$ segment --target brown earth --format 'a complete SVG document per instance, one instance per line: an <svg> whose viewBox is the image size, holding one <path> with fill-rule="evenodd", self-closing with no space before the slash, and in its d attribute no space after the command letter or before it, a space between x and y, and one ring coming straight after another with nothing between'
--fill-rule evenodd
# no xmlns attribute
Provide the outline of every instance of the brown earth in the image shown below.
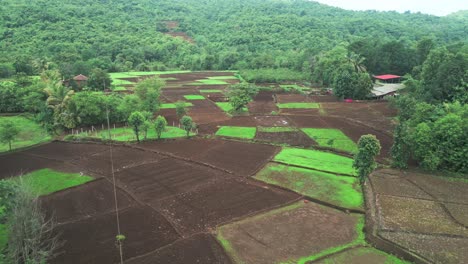
<svg viewBox="0 0 468 264"><path fill-rule="evenodd" d="M171 245L146 255L132 259L126 262L128 264L143 264L166 263L177 264L200 263L232 264L231 261L222 248L212 236L207 234L198 234L185 239L179 240Z"/></svg>
<svg viewBox="0 0 468 264"><path fill-rule="evenodd" d="M256 135L255 140L271 143L280 144L287 144L291 146L300 146L309 147L317 144L310 137L305 135L302 131L298 130L297 131L287 132L273 132L275 133L267 132L257 132Z"/></svg>
<svg viewBox="0 0 468 264"><path fill-rule="evenodd" d="M266 164L279 150L279 148L274 146L230 141L223 141L223 144L220 144L193 158L196 161L204 162L231 172L237 175L244 176L250 176L254 174Z"/></svg>
<svg viewBox="0 0 468 264"><path fill-rule="evenodd" d="M61 250L63 253L54 259L51 263L117 263L119 258L118 249L115 244L117 229L115 218L115 212L106 214L58 226L57 231L61 234L61 238L65 243ZM119 212L121 232L126 238L124 243L123 252L124 260L137 256L148 253L156 248L160 248L173 242L180 237L165 218L156 212L144 206L137 206L128 208Z"/></svg>
<svg viewBox="0 0 468 264"><path fill-rule="evenodd" d="M353 248L327 257L313 263L324 264L339 264L343 263L352 264L367 264L388 263L394 263L388 259L390 257L388 255L380 251L376 250L372 248L362 247Z"/></svg>
<svg viewBox="0 0 468 264"><path fill-rule="evenodd" d="M184 39L186 41L191 43L195 43L194 39L189 36L184 32L168 32L164 34L169 35L173 37L178 37Z"/></svg>
<svg viewBox="0 0 468 264"><path fill-rule="evenodd" d="M135 195L139 200L151 205L162 199L174 196L181 193L185 193L197 188L202 185L206 185L213 182L217 182L230 176L221 171L212 169L208 167L195 164L171 158L167 158L155 163L146 164L126 169L116 174L119 185Z"/></svg>
<svg viewBox="0 0 468 264"><path fill-rule="evenodd" d="M260 91L254 98L254 99L248 106L249 112L253 115L267 115L271 114L272 111L278 112L278 109L273 99L273 95L274 93L270 91Z"/></svg>
<svg viewBox="0 0 468 264"><path fill-rule="evenodd" d="M468 256L465 250L468 246L468 228L466 224L468 219L468 195L466 191L468 187L468 183L458 180L440 177L413 171L402 171L386 169L377 171L370 176L366 188L366 197L368 209L368 227L371 241L381 246L383 241L389 241L395 244L386 244L385 249L418 262L419 263L468 263Z"/></svg>
<svg viewBox="0 0 468 264"><path fill-rule="evenodd" d="M231 257L239 262L246 263L296 263L298 259L316 254L326 249L349 243L357 237L355 227L359 219L358 215L344 213L340 211L312 203L301 202L292 209L280 209L223 226L218 229L218 234L229 241L232 248Z"/></svg>
<svg viewBox="0 0 468 264"><path fill-rule="evenodd" d="M265 211L291 202L301 197L299 195L274 188L270 188L265 185L251 181L232 179L211 182L205 185L201 185L186 193L181 193L171 197L158 201L158 204L152 205L165 215L177 228L185 237L200 232L206 232L214 229L219 225L261 211Z"/></svg>
<svg viewBox="0 0 468 264"><path fill-rule="evenodd" d="M75 167L71 164L66 164L63 162L29 155L24 152L12 153L14 154L4 155L0 156L0 179L3 179L16 176L22 175L40 169L49 168L66 172L75 173L80 172L80 169Z"/></svg>
<svg viewBox="0 0 468 264"><path fill-rule="evenodd" d="M111 183L105 179L103 178L72 188L41 197L41 202L47 213L53 216L56 222L59 224L91 218L98 215L107 214L115 211L113 187ZM123 210L136 204L135 203L132 198L126 193L118 189L117 192L117 199L119 207L119 210Z"/></svg>

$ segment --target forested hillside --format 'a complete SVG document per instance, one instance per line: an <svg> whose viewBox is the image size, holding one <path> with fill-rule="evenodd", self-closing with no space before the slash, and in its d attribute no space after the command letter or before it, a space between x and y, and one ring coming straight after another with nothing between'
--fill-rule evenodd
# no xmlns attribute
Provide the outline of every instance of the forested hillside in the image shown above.
<svg viewBox="0 0 468 264"><path fill-rule="evenodd" d="M364 56L366 66L370 72L380 73L391 71L401 75L421 63L415 53L419 40L430 39L436 46L466 42L466 12L461 12L445 17L439 17L421 14L370 11L364 12L348 11L308 1L248 0L146 0L135 1L115 0L84 0L80 1L62 0L3 0L0 9L0 77L8 77L20 71L30 75L38 74L48 61L51 67L58 68L65 77L80 73L88 74L94 67L110 71L145 70L160 70L168 68L193 69L233 69L286 68L306 72L310 70L313 57L334 47L338 44L351 45L353 51ZM166 32L184 32L194 39L193 43L169 36ZM171 26L163 21L176 21ZM395 65L394 60L404 59Z"/></svg>

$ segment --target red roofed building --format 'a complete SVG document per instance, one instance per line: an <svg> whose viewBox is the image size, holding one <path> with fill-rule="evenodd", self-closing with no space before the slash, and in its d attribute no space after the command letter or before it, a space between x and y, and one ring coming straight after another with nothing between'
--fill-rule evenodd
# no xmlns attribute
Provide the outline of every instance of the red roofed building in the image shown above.
<svg viewBox="0 0 468 264"><path fill-rule="evenodd" d="M73 79L76 83L79 88L81 88L86 85L87 80L88 82L88 77L84 75L80 74L74 77L73 78Z"/></svg>
<svg viewBox="0 0 468 264"><path fill-rule="evenodd" d="M387 74L382 75L372 76L376 79L386 83L398 83L400 82L402 77L397 75Z"/></svg>

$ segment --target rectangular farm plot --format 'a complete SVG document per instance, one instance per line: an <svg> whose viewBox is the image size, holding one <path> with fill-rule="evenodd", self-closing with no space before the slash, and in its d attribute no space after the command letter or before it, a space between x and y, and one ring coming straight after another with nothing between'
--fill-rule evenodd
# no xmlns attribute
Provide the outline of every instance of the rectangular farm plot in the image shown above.
<svg viewBox="0 0 468 264"><path fill-rule="evenodd" d="M293 132L297 131L297 129L292 127L258 127L258 132L268 133L272 133L289 132Z"/></svg>
<svg viewBox="0 0 468 264"><path fill-rule="evenodd" d="M240 181L233 179L225 179L225 180L203 185L196 189L189 192L179 194L159 201L159 205L152 205L156 208L170 220L184 236L189 236L196 233L205 232L216 227L218 225L249 214L286 204L299 198L300 196L296 194L278 189L269 188L265 188L258 183L247 181Z"/></svg>
<svg viewBox="0 0 468 264"><path fill-rule="evenodd" d="M254 127L245 127L225 126L221 126L216 133L216 136L231 137L236 138L249 139L253 139L255 136L256 132L256 128Z"/></svg>
<svg viewBox="0 0 468 264"><path fill-rule="evenodd" d="M184 98L188 100L205 100L206 98L204 96L200 95L184 95Z"/></svg>
<svg viewBox="0 0 468 264"><path fill-rule="evenodd" d="M68 190L41 197L41 203L44 207L48 215L53 216L57 224L61 224L95 216L115 211L114 195L113 190L113 186L110 182L103 178L90 182ZM133 199L127 194L119 189L117 189L117 198L119 210L122 210L134 204Z"/></svg>
<svg viewBox="0 0 468 264"><path fill-rule="evenodd" d="M279 148L271 145L247 143L246 142L226 141L219 141L222 143L216 145L200 155L193 156L194 160L203 162L231 172L237 176L249 176L255 173L267 163L278 150Z"/></svg>
<svg viewBox="0 0 468 264"><path fill-rule="evenodd" d="M94 178L76 173L65 173L52 170L47 168L34 171L22 176L22 180L27 184L36 195L45 195L75 186L83 184L90 181L94 180ZM8 180L13 181L17 180L20 178L11 178Z"/></svg>
<svg viewBox="0 0 468 264"><path fill-rule="evenodd" d="M274 161L280 162L285 164L298 166L332 173L350 175L355 176L357 171L352 167L353 161L351 158L346 157L331 153L315 150L295 148L283 148L279 154L275 156Z"/></svg>
<svg viewBox="0 0 468 264"><path fill-rule="evenodd" d="M116 174L118 182L142 201L151 205L157 204L159 200L190 191L203 185L231 177L226 173L203 166L198 165L180 160L171 158L166 158L162 160L154 163L148 163L122 170Z"/></svg>
<svg viewBox="0 0 468 264"><path fill-rule="evenodd" d="M298 103L279 103L277 104L278 108L283 109L315 109L320 108L320 104L318 103L300 102L296 102Z"/></svg>
<svg viewBox="0 0 468 264"><path fill-rule="evenodd" d="M224 91L217 89L202 89L198 91L200 91L200 93L221 93Z"/></svg>
<svg viewBox="0 0 468 264"><path fill-rule="evenodd" d="M117 227L115 212L94 217L58 226L57 231L61 233L61 237L65 242L61 250L67 253L59 255L49 263L65 264L81 263L115 263L119 262L119 251L115 244ZM164 217L147 206L129 207L119 212L121 232L126 237L123 248L123 255L125 260L145 254L170 244L180 238L176 231Z"/></svg>
<svg viewBox="0 0 468 264"><path fill-rule="evenodd" d="M301 130L320 145L318 146L334 148L340 150L352 153L357 153L357 145L347 136L340 130L336 129L316 128L304 128Z"/></svg>
<svg viewBox="0 0 468 264"><path fill-rule="evenodd" d="M169 246L162 249L131 260L126 262L128 264L144 264L167 263L175 264L190 263L206 263L231 264L231 261L222 248L213 236L208 234L198 234L193 236L177 241Z"/></svg>
<svg viewBox="0 0 468 264"><path fill-rule="evenodd" d="M160 105L160 109L176 109L176 104L174 103L164 103ZM186 102L185 105L186 107L190 107L194 105L193 104L189 102Z"/></svg>
<svg viewBox="0 0 468 264"><path fill-rule="evenodd" d="M363 198L357 178L353 177L339 176L334 174L294 167L287 166L273 163L270 163L255 176L256 179L292 190L296 192L312 198L321 201L344 208L362 210L363 206Z"/></svg>
<svg viewBox="0 0 468 264"><path fill-rule="evenodd" d="M222 226L217 231L217 238L231 257L237 263L254 263L259 264L282 263L304 263L350 248L366 244L362 230L364 225L363 216L354 214L347 214L338 210L312 203L301 202L277 209Z"/></svg>

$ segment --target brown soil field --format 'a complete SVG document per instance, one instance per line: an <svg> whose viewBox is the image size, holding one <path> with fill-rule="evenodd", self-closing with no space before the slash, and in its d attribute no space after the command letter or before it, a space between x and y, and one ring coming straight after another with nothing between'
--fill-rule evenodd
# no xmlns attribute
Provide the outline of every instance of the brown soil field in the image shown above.
<svg viewBox="0 0 468 264"><path fill-rule="evenodd" d="M50 263L117 263L119 259L118 249L115 244L115 238L117 230L115 219L115 213L110 213L58 226L57 231L61 234L61 238L65 243L61 249L62 253ZM119 213L120 220L121 232L126 237L123 252L124 260L151 252L156 248L160 248L173 242L179 238L179 236L170 224L163 216L144 206L129 207Z"/></svg>
<svg viewBox="0 0 468 264"><path fill-rule="evenodd" d="M223 144L220 144L210 149L206 152L193 158L194 160L210 164L241 176L250 176L256 173L260 169L279 151L279 147L268 145L244 143L232 141L223 141Z"/></svg>
<svg viewBox="0 0 468 264"><path fill-rule="evenodd" d="M254 98L254 99L248 106L249 112L253 115L268 115L272 113L270 112L276 111L277 113L278 109L275 103L274 104L273 95L274 93L270 91L260 91Z"/></svg>
<svg viewBox="0 0 468 264"><path fill-rule="evenodd" d="M115 211L113 187L111 183L105 179L102 178L79 186L45 196L41 197L41 204L49 215L54 217L57 224L62 224L73 221L76 221L93 217L99 215L110 213ZM135 204L132 198L127 194L119 189L117 191L117 195L119 210L125 209Z"/></svg>
<svg viewBox="0 0 468 264"><path fill-rule="evenodd" d="M189 236L199 232L206 232L214 229L219 225L252 214L278 207L291 202L300 198L300 196L294 193L271 188L257 182L232 179L212 182L194 189L188 192L175 195L159 201L153 206L165 215L177 228L184 236Z"/></svg>
<svg viewBox="0 0 468 264"><path fill-rule="evenodd" d="M70 164L64 164L63 162L44 158L28 155L24 152L19 153L13 153L8 155L4 155L0 156L0 179L2 179L21 175L33 171L41 169L48 168L54 169L66 172L72 172L76 173L81 171L77 168Z"/></svg>
<svg viewBox="0 0 468 264"><path fill-rule="evenodd" d="M280 144L287 144L291 146L300 146L309 147L317 144L309 136L305 135L302 131L298 130L299 131L287 132L277 132L273 133L267 132L257 132L255 139L259 141Z"/></svg>
<svg viewBox="0 0 468 264"><path fill-rule="evenodd" d="M370 240L377 244L383 245L381 241L389 241L397 245L388 244L382 248L400 255L405 255L417 262L456 263L464 263L468 262L468 257L465 253L468 246L468 228L467 224L468 216L468 183L457 180L451 180L414 171L402 171L386 169L377 171L371 175L365 189L368 212L367 211L368 227L371 235Z"/></svg>
<svg viewBox="0 0 468 264"><path fill-rule="evenodd" d="M198 263L202 263L231 264L231 261L222 248L212 236L207 234L198 234L185 239L179 240L171 245L146 255L132 259L126 262L128 264L143 264L166 263L177 264Z"/></svg>
<svg viewBox="0 0 468 264"><path fill-rule="evenodd" d="M326 249L348 243L357 237L355 227L359 219L358 215L344 213L340 211L312 203L306 203L291 209L280 209L223 226L218 229L222 237L230 242L232 248L231 257L239 262L246 263L296 263L298 259L316 254Z"/></svg>
<svg viewBox="0 0 468 264"><path fill-rule="evenodd" d="M190 101L193 105L193 107L190 107L188 113L197 124L203 124L215 122L221 122L229 119L229 117L217 106L209 100L205 99L206 100L194 100Z"/></svg>
<svg viewBox="0 0 468 264"><path fill-rule="evenodd" d="M314 102L314 100L312 98L312 97L300 94L277 94L277 97L278 103L285 103L304 102Z"/></svg>
<svg viewBox="0 0 468 264"><path fill-rule="evenodd" d="M157 152L167 153L181 157L191 159L195 156L202 155L210 149L220 144L224 144L219 140L208 140L200 138L194 138L190 140L183 139L179 139L162 141L151 141L140 143L139 147L153 151L159 151Z"/></svg>
<svg viewBox="0 0 468 264"><path fill-rule="evenodd" d="M151 163L126 169L116 174L117 180L120 186L136 196L141 201L147 204L153 205L162 199L174 196L181 193L185 193L204 185L220 181L230 176L222 171L212 169L207 167L171 158L167 158L155 163Z"/></svg>
<svg viewBox="0 0 468 264"><path fill-rule="evenodd" d="M337 102L338 100L335 96L327 95L320 96L318 95L311 95L309 96L313 102Z"/></svg>
<svg viewBox="0 0 468 264"><path fill-rule="evenodd" d="M147 163L153 163L165 157L158 155L154 153L148 152L138 149L120 146L114 146L113 149L114 171L119 171L131 167L136 166ZM88 171L99 174L104 175L110 175L111 171L110 154L109 149L107 151L95 154L88 157L84 159L77 161L78 166L84 168Z"/></svg>
<svg viewBox="0 0 468 264"><path fill-rule="evenodd" d="M29 150L26 152L29 154L52 159L67 161L83 159L95 154L106 151L110 148L106 145L98 144L76 144L60 142L53 142L55 143L43 145Z"/></svg>

